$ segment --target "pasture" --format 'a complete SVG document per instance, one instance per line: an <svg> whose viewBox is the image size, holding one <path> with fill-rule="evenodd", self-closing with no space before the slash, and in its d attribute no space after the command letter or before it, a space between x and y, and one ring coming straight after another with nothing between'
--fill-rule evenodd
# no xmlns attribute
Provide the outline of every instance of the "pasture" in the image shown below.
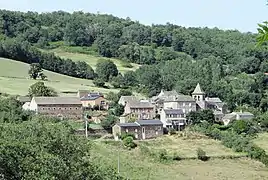
<svg viewBox="0 0 268 180"><path fill-rule="evenodd" d="M189 159L178 161L174 161L166 163L156 161L151 157L145 154L140 150L139 146L133 150L128 150L124 148L118 143L108 143L95 141L92 147L92 160L107 163L112 168L116 170L118 169L118 154L119 156L119 171L121 175L130 179L141 180L158 180L165 179L170 180L174 179L187 180L215 180L213 179L222 180L232 179L241 180L262 180L268 177L268 172L264 165L256 161L243 157L234 159L230 158L231 159L212 158L205 162L195 159ZM149 148L164 148L168 151L175 151L182 157L189 157L196 156L196 150L199 146L206 151L208 155L214 156L235 155L242 155L233 152L229 149L222 146L219 142L209 139L204 138L196 139L192 138L188 139L184 139L181 137L173 137L165 136L155 140L141 141L137 144L141 143Z"/></svg>
<svg viewBox="0 0 268 180"><path fill-rule="evenodd" d="M254 138L254 143L258 146L262 148L266 151L267 154L268 152L268 142L267 144L268 140L268 133L259 133L257 138L255 140Z"/></svg>
<svg viewBox="0 0 268 180"><path fill-rule="evenodd" d="M25 63L20 62L4 58L0 58L0 92L15 95L26 95L28 92L28 88L38 80L29 79L28 71L29 69L29 65ZM84 90L98 91L103 93L107 93L111 91L115 92L119 91L115 89L111 89L99 88L94 86L92 80L80 79L45 70L44 69L44 74L48 77L48 81L45 81L45 84L55 89L61 95L69 95L73 96L79 89ZM66 94L65 92L71 92L70 94Z"/></svg>
<svg viewBox="0 0 268 180"><path fill-rule="evenodd" d="M62 58L66 59L68 58L73 60L74 61L84 61L88 64L95 70L98 60L103 59L108 59L114 62L117 67L119 71L119 72L124 73L128 71L134 71L139 68L140 65L132 63L130 64L134 67L130 68L124 67L124 62L118 59L112 58L99 57L87 54L70 52L66 52L66 51L60 48L55 49L49 50L49 52L53 52L56 55Z"/></svg>

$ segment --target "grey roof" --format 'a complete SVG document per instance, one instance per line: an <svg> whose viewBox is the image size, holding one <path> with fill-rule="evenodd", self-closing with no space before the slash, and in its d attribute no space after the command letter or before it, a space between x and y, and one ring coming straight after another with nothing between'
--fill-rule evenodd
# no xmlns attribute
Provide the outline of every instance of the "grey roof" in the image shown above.
<svg viewBox="0 0 268 180"><path fill-rule="evenodd" d="M186 95L178 95L176 96L170 96L164 99L166 100L163 101L170 102L195 102L194 98L190 97L192 96Z"/></svg>
<svg viewBox="0 0 268 180"><path fill-rule="evenodd" d="M229 114L224 115L223 119L230 119L235 118L236 115L231 113Z"/></svg>
<svg viewBox="0 0 268 180"><path fill-rule="evenodd" d="M20 96L16 99L19 101L24 103L25 102L30 102L31 100L31 98L27 96Z"/></svg>
<svg viewBox="0 0 268 180"><path fill-rule="evenodd" d="M208 102L221 103L222 103L221 99L217 97L212 97L214 98L207 97L209 98L206 98L207 103Z"/></svg>
<svg viewBox="0 0 268 180"><path fill-rule="evenodd" d="M232 112L237 114L240 115L247 115L254 116L252 113L248 112Z"/></svg>
<svg viewBox="0 0 268 180"><path fill-rule="evenodd" d="M139 120L135 122L139 123L137 124L144 125L163 125L163 123L159 120Z"/></svg>
<svg viewBox="0 0 268 180"><path fill-rule="evenodd" d="M61 104L80 104L82 105L80 100L79 97L35 97L33 98L38 105L43 105L56 104L60 105Z"/></svg>
<svg viewBox="0 0 268 180"><path fill-rule="evenodd" d="M178 93L174 90L170 91L166 91L162 90L159 94L158 96L160 97L161 96L175 96L180 94Z"/></svg>
<svg viewBox="0 0 268 180"><path fill-rule="evenodd" d="M182 109L164 109L164 111L165 113L170 115L171 114L176 114L177 115L184 114Z"/></svg>
<svg viewBox="0 0 268 180"><path fill-rule="evenodd" d="M140 125L136 123L118 123L117 125L121 127L137 127Z"/></svg>
<svg viewBox="0 0 268 180"><path fill-rule="evenodd" d="M140 100L136 97L134 96L121 96L119 100L120 101L128 102L132 102L135 101L135 102Z"/></svg>
<svg viewBox="0 0 268 180"><path fill-rule="evenodd" d="M86 100L94 100L99 98L100 97L104 97L102 93L96 92L91 92L89 93L88 93L85 95L81 97L80 96L81 101Z"/></svg>
<svg viewBox="0 0 268 180"><path fill-rule="evenodd" d="M128 101L130 108L153 108L154 107L150 102L146 102L134 101L130 101L129 103Z"/></svg>
<svg viewBox="0 0 268 180"><path fill-rule="evenodd" d="M205 93L201 88L199 83L198 83L193 93L191 94L205 94Z"/></svg>

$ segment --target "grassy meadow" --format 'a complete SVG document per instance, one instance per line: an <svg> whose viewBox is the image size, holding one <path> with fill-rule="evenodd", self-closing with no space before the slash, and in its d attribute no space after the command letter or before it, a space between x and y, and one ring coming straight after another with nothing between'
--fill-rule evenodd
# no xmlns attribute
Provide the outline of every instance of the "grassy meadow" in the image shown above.
<svg viewBox="0 0 268 180"><path fill-rule="evenodd" d="M206 151L208 156L241 155L240 154L232 152L232 150L225 147L218 142L211 139L203 138L192 138L186 139L182 137L175 137L166 136L153 140L142 141L138 142L138 147L133 150L127 150L117 143L107 143L99 141L94 141L94 145L92 147L92 160L100 162L104 162L116 170L118 166L118 153L119 151L120 167L120 174L132 180L160 180L164 179L171 180L175 179L184 180L234 180L232 179L241 180L262 180L268 178L268 171L262 163L243 157L236 159L222 159L212 158L205 162L196 159L167 162L167 163L154 160L151 156L144 154L139 145L141 143L150 149L161 148L165 149L170 152L170 151L177 152L180 157L189 157L196 156L196 149L199 147Z"/></svg>
<svg viewBox="0 0 268 180"><path fill-rule="evenodd" d="M0 58L0 92L15 95L27 95L29 86L38 81L29 79L28 71L29 69L29 65L25 63L3 58ZM118 90L110 88L112 89L99 88L94 86L92 80L81 79L68 76L56 73L50 71L44 70L44 74L48 77L48 81L45 81L45 84L55 89L61 95L68 95L63 92L74 92L69 95L73 95L80 89L83 90L101 91L99 92L107 93L110 91L117 92Z"/></svg>
<svg viewBox="0 0 268 180"><path fill-rule="evenodd" d="M132 63L130 64L134 67L130 68L124 67L124 62L118 59L112 58L108 58L95 56L88 54L79 53L71 52L67 52L61 48L58 48L54 49L48 51L54 53L58 56L66 59L68 58L73 60L74 61L84 61L88 64L95 70L98 60L103 59L108 59L114 62L116 65L119 71L119 72L124 73L131 70L133 71L139 68L140 65Z"/></svg>
<svg viewBox="0 0 268 180"><path fill-rule="evenodd" d="M268 140L268 133L260 133L256 139L254 139L254 143L258 146L262 148L266 151L267 154L268 152L268 142L267 144Z"/></svg>

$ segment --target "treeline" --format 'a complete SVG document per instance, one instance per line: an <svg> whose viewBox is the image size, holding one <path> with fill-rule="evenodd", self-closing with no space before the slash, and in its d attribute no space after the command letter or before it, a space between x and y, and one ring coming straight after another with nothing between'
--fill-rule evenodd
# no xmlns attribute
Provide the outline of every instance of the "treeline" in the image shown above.
<svg viewBox="0 0 268 180"><path fill-rule="evenodd" d="M75 62L69 59L63 59L57 56L56 56L52 53L43 52L35 47L31 46L31 44L22 40L18 38L10 39L8 38L1 41L0 42L0 57L3 57L12 59L26 63L30 64L35 63L39 63L43 69L49 70L58 73L74 77L89 79L93 79L95 75L93 69L86 63L82 61Z"/></svg>
<svg viewBox="0 0 268 180"><path fill-rule="evenodd" d="M79 12L69 13L61 11L48 13L18 12L0 10L0 30L3 38L17 38L23 40L9 47L3 44L5 56L15 59L22 59L27 62L35 62L39 60L43 68L68 75L91 79L97 74L99 78L93 82L102 87L107 80L116 88L131 88L151 96L157 94L162 89L168 90L175 89L179 92L186 94L192 93L196 84L200 83L208 96L217 96L227 103L231 110L238 106L250 106L263 111L268 110L267 79L264 73L268 71L268 53L265 47L256 47L256 35L251 33L242 33L231 30L225 31L217 29L201 28L186 28L171 24L146 26L128 19L122 19L109 15L94 14ZM77 46L86 47L105 57L116 57L128 62L143 64L141 68L136 71L121 75L116 69L109 65L107 73L104 67L98 68L99 72L94 73L93 69L84 63L75 63L70 60L65 61L51 54L36 51L31 45L46 48L53 48L52 42L62 41L67 46ZM23 46L29 43L28 50Z"/></svg>

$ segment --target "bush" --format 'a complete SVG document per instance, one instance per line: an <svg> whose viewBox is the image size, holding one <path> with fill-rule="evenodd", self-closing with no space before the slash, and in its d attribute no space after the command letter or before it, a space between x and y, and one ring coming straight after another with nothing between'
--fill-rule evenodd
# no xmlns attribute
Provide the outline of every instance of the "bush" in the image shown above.
<svg viewBox="0 0 268 180"><path fill-rule="evenodd" d="M105 86L105 82L101 79L100 78L96 78L93 80L93 84L97 87L104 87Z"/></svg>
<svg viewBox="0 0 268 180"><path fill-rule="evenodd" d="M133 140L133 137L129 136L127 136L127 137L123 139L123 142L124 146L129 147L127 148L132 149L138 146L137 145Z"/></svg>
<svg viewBox="0 0 268 180"><path fill-rule="evenodd" d="M176 134L176 130L174 128L170 128L172 129L169 129L169 134L171 135L175 135Z"/></svg>
<svg viewBox="0 0 268 180"><path fill-rule="evenodd" d="M176 161L179 161L183 159L175 152L173 154L173 158L172 159Z"/></svg>
<svg viewBox="0 0 268 180"><path fill-rule="evenodd" d="M209 158L210 157L206 156L206 152L200 148L198 148L197 151L197 158L203 161L207 161Z"/></svg>
<svg viewBox="0 0 268 180"><path fill-rule="evenodd" d="M123 133L120 135L120 139L124 140L124 139L128 137L133 137L131 138L135 139L135 135L130 133Z"/></svg>

